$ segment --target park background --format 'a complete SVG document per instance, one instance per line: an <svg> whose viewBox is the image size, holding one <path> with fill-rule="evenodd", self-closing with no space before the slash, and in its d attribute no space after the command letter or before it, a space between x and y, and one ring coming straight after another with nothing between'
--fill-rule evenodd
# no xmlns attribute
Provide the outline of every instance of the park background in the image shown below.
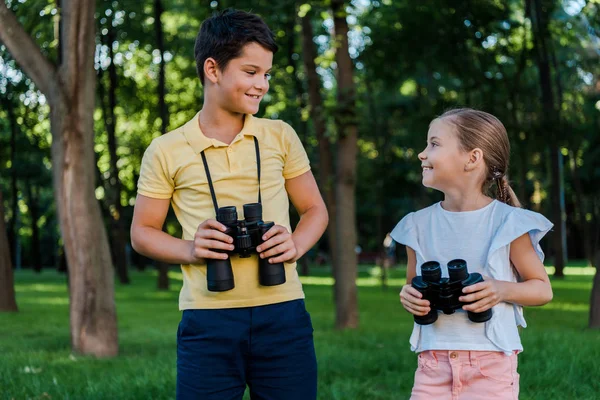
<svg viewBox="0 0 600 400"><path fill-rule="evenodd" d="M418 152L424 148L429 121L449 108L466 106L485 110L499 117L508 129L512 150L509 178L524 207L542 213L554 223L554 230L542 241L555 295L547 306L525 310L529 327L521 332L525 350L520 359L521 399L600 399L600 274L600 20L600 0L430 0L216 1L152 0L0 0L0 399L174 399L175 383L175 335L180 315L176 304L182 276L177 266L156 263L135 253L130 247L129 231L141 158L150 140L188 121L200 108L203 90L196 76L193 48L200 21L228 6L261 14L276 35L281 50L275 55L270 92L264 99L258 116L285 120L295 128L305 146L330 213L330 227L322 239L298 264L313 321L319 368L319 399L408 399L417 361L407 345L413 319L401 307L397 294L405 281L405 254L400 245L392 255L384 245L386 235L403 215L441 200L440 194L422 187ZM182 230L171 214L164 229L177 237Z"/></svg>

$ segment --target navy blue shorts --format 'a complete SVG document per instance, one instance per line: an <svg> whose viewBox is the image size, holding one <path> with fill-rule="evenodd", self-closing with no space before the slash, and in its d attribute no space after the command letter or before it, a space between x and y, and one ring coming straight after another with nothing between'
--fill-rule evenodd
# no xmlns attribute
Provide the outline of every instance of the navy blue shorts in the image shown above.
<svg viewBox="0 0 600 400"><path fill-rule="evenodd" d="M241 400L247 385L253 400L315 400L317 390L317 365L313 340L313 330L310 316L306 310L304 300L296 300L263 306L227 309L204 309L184 310L177 334L177 400Z"/></svg>

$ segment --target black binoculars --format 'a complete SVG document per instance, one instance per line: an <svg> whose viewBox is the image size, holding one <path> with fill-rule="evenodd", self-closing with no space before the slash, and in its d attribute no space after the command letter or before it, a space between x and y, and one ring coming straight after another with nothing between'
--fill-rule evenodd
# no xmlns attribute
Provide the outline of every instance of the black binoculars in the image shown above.
<svg viewBox="0 0 600 400"><path fill-rule="evenodd" d="M458 300L462 294L462 289L468 286L484 281L480 273L469 273L467 269L467 261L460 259L456 259L449 262L447 266L448 270L449 278L442 278L440 264L435 261L425 262L421 267L421 276L416 276L412 281L411 286L423 294L423 299L429 300L431 310L427 315L421 316L414 316L415 323L422 325L428 325L434 323L438 317L438 311L442 311L446 314L452 314L456 310L469 303L463 303ZM492 309L478 313L468 311L468 318L473 322L481 323L489 320L492 316Z"/></svg>
<svg viewBox="0 0 600 400"><path fill-rule="evenodd" d="M237 254L241 258L247 258L253 254L257 254L256 247L263 243L262 237L275 223L262 221L262 205L258 203L250 203L243 206L245 220L237 220L237 210L235 206L220 207L217 212L216 220L227 227L225 233L233 238L234 250L230 251L215 249L214 251L231 255ZM233 272L229 258L223 260L219 259L207 259L207 286L209 291L220 292L230 290L235 287ZM268 259L259 259L259 283L264 286L271 286L283 284L286 280L284 263L269 263Z"/></svg>

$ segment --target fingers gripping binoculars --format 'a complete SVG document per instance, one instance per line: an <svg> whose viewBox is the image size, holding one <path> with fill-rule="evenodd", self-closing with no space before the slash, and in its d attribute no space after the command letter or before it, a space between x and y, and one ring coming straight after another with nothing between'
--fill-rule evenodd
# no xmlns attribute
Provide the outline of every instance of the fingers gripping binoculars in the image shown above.
<svg viewBox="0 0 600 400"><path fill-rule="evenodd" d="M440 264L435 261L425 262L421 267L421 276L416 276L412 281L411 286L423 294L423 299L429 300L431 310L427 315L421 316L414 316L415 323L422 325L428 325L434 323L438 317L438 311L442 311L445 314L452 314L456 310L469 303L463 303L458 300L462 293L463 288L484 281L480 273L469 273L467 267L467 261L460 259L456 259L447 263L449 278L442 278ZM489 320L492 316L492 309L477 313L468 311L468 318L473 322L481 323Z"/></svg>
<svg viewBox="0 0 600 400"><path fill-rule="evenodd" d="M243 206L245 220L238 220L237 210L235 206L220 207L217 211L216 219L228 228L225 233L233 238L234 250L230 251L222 250L214 250L217 252L226 253L230 256L238 254L240 258L247 258L253 254L257 254L256 247L263 243L262 237L275 223L262 221L262 205L258 203L250 203ZM230 258L224 260L218 259L207 259L207 286L209 291L219 292L233 289L235 285ZM286 282L285 269L283 263L269 263L267 258L263 259L259 258L259 281L261 285L266 286L280 285Z"/></svg>

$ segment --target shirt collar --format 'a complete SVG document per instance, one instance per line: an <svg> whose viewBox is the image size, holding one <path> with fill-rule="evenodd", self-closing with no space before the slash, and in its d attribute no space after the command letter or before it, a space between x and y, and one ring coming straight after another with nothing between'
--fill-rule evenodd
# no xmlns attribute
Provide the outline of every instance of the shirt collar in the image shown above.
<svg viewBox="0 0 600 400"><path fill-rule="evenodd" d="M183 126L183 134L189 145L193 148L194 152L198 154L210 147L221 147L228 145L214 138L206 137L200 128L199 121L200 110L194 117ZM243 136L256 136L254 125L254 117L250 114L245 114L244 123L242 130L232 142L232 144L237 141Z"/></svg>

